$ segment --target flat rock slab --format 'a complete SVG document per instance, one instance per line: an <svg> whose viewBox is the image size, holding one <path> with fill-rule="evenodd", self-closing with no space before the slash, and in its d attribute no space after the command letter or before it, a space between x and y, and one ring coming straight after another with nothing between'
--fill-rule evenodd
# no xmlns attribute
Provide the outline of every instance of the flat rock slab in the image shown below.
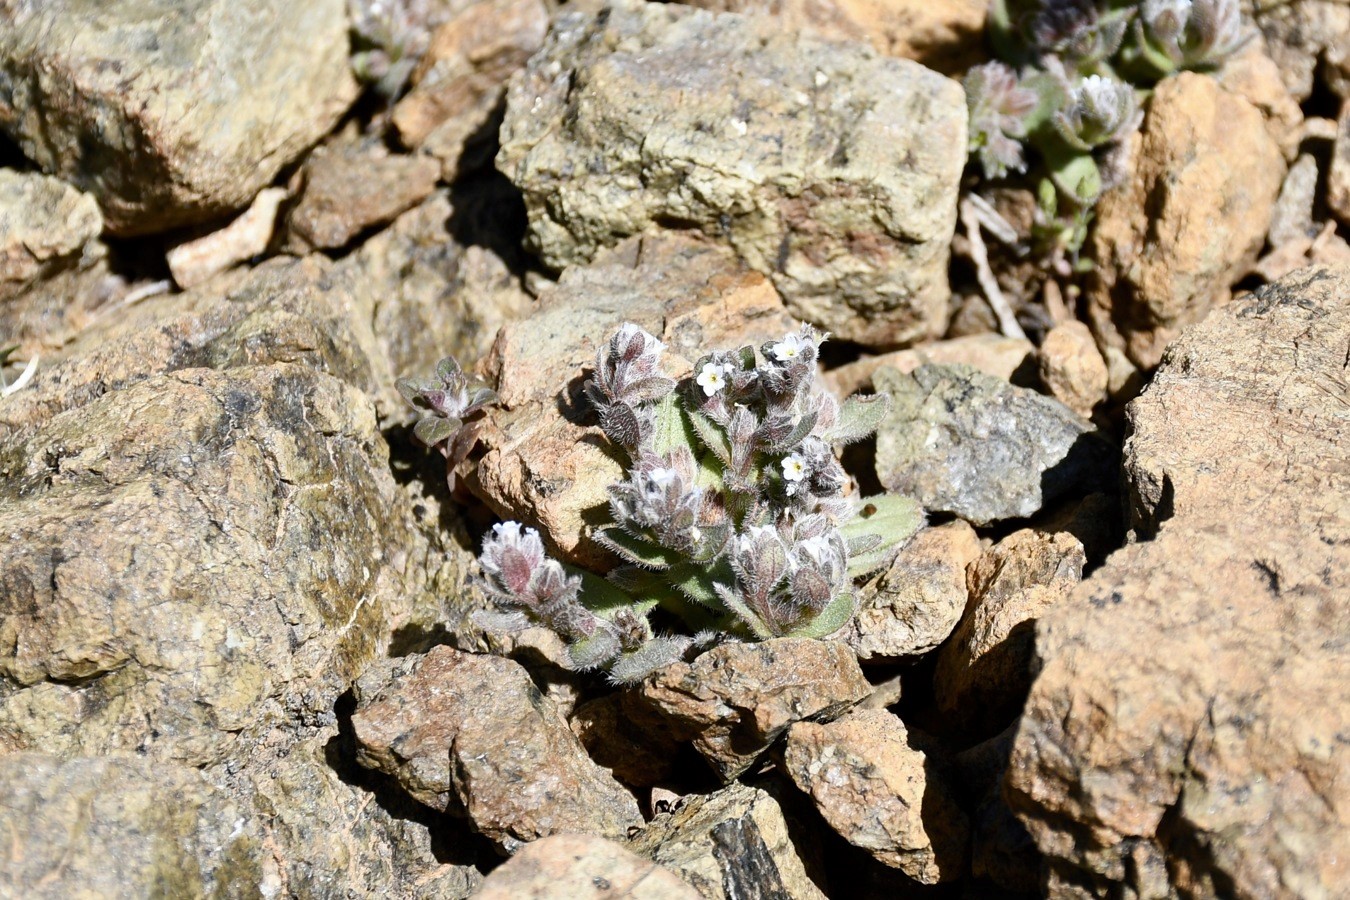
<svg viewBox="0 0 1350 900"><path fill-rule="evenodd" d="M1335 896L1346 883L1345 861L1350 858L1350 746L1350 656L1343 638L1350 630L1350 380L1350 270L1303 270L1213 313L1170 347L1150 388L1128 408L1132 435L1126 445L1125 472L1135 534L1146 539L1119 552L1036 625L1036 678L1017 734L1007 781L1010 801L1051 863L1052 882L1071 896L1124 892L1147 896Z"/></svg>
<svg viewBox="0 0 1350 900"><path fill-rule="evenodd" d="M143 234L216 217L243 207L288 163L327 132L356 96L356 84L349 71L347 24L343 0L298 3L276 0L47 0L0 6L0 73L7 85L6 102L0 105L0 125L41 168L96 196L110 232L121 235Z"/></svg>
<svg viewBox="0 0 1350 900"><path fill-rule="evenodd" d="M825 900L826 895L816 886L797 850L781 805L767 791L735 782L709 795L685 797L672 812L657 815L643 830L629 841L629 849L675 872L707 900L736 900L740 898L791 898L795 900Z"/></svg>
<svg viewBox="0 0 1350 900"><path fill-rule="evenodd" d="M877 474L886 489L913 497L928 511L953 513L978 526L1033 515L1046 505L1074 491L1086 492L1113 479L1110 447L1094 434L1093 426L1056 400L983 373L969 366L925 364L906 375L884 367L873 376L876 389L892 394L892 409L877 431Z"/></svg>
<svg viewBox="0 0 1350 900"><path fill-rule="evenodd" d="M683 6L619 0L599 13L565 12L556 18L543 48L511 82L497 165L523 192L530 219L529 245L548 265L561 268L588 261L600 250L653 224L677 224L728 242L752 268L772 278L794 315L868 346L894 346L941 334L947 317L947 266L966 142L966 109L960 85L911 61L885 58L862 44L824 42L787 29L776 18L713 14Z"/></svg>
<svg viewBox="0 0 1350 900"><path fill-rule="evenodd" d="M642 822L635 798L590 759L552 702L542 695L519 664L499 657L472 655L441 645L425 655L375 667L356 684L358 707L352 718L360 764L393 776L412 797L438 810L466 813L478 831L509 849L551 834L577 832L621 839Z"/></svg>
<svg viewBox="0 0 1350 900"><path fill-rule="evenodd" d="M792 723L806 719L831 720L872 693L851 650L841 642L783 638L754 643L726 644L703 653L691 663L678 662L660 670L635 690L643 703L678 738L691 742L724 781L743 773Z"/></svg>

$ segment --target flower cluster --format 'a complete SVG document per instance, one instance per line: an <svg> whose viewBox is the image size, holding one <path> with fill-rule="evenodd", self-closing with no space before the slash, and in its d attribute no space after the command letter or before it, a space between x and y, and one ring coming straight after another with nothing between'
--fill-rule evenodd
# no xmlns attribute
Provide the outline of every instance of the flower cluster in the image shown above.
<svg viewBox="0 0 1350 900"><path fill-rule="evenodd" d="M485 542L482 563L490 593L504 608L557 631L567 641L577 667L605 667L617 682L635 681L709 640L829 635L844 625L854 612L853 581L883 565L922 523L921 511L913 501L888 494L862 502L846 495L848 479L835 456L834 445L863 438L876 429L889 404L885 395L838 400L815 382L819 345L825 336L808 326L761 347L711 353L697 362L691 376L678 383L661 370L662 342L636 326L626 323L601 351L585 390L605 434L629 459L627 479L609 488L611 522L594 536L623 562L603 580L582 572L570 580L559 563L545 559L539 536L513 522L498 526ZM647 617L659 607L685 623L693 634L657 637Z"/></svg>
<svg viewBox="0 0 1350 900"><path fill-rule="evenodd" d="M482 411L487 405L497 402L498 396L486 383L465 373L455 358L447 357L438 363L435 375L428 379L398 379L396 389L409 404L425 413L414 427L414 437L429 448L439 448L445 456L453 479L453 470L471 451L476 441Z"/></svg>
<svg viewBox="0 0 1350 900"><path fill-rule="evenodd" d="M1120 178L1123 167L1122 141L1139 125L1139 100L1157 80L1179 69L1214 68L1249 40L1240 20L1238 0L994 0L989 25L998 60L971 69L965 80L970 116L970 151L988 178L1003 178L1011 172L1026 172L1035 158L1043 165L1043 179L1054 188L1054 197L1040 190L1047 219L1066 213L1071 218L1092 207L1102 190Z"/></svg>

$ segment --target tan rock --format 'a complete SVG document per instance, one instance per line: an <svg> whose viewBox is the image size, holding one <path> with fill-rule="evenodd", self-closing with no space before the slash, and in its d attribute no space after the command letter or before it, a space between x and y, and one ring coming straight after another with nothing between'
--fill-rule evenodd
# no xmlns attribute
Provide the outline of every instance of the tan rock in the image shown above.
<svg viewBox="0 0 1350 900"><path fill-rule="evenodd" d="M440 162L444 179L452 182L462 169L461 160L480 131L495 135L495 111L504 94L507 80L542 45L550 14L542 0L484 0L465 4L432 34L426 54L412 74L413 87L392 110L391 120L404 147L424 149Z"/></svg>
<svg viewBox="0 0 1350 900"><path fill-rule="evenodd" d="M278 210L286 195L285 188L268 188L259 192L247 210L227 225L219 230L176 246L167 253L167 263L175 282L183 289L196 287L222 271L259 255L267 248L272 238Z"/></svg>
<svg viewBox="0 0 1350 900"><path fill-rule="evenodd" d="M1015 723L996 736L962 752L955 757L955 778L959 778L962 794L973 801L970 811L971 841L971 874L1014 894L1036 895L1041 892L1042 859L1029 832L1013 813L1004 797L1002 788L1017 727ZM1064 896L1051 893L1047 896Z"/></svg>
<svg viewBox="0 0 1350 900"><path fill-rule="evenodd" d="M799 722L790 729L784 754L784 767L799 788L809 794L830 826L850 843L861 848L886 865L897 868L924 885L957 879L965 875L969 834L966 816L958 807L949 789L936 777L925 753L914 746L901 719L884 710L859 710L831 723Z"/></svg>
<svg viewBox="0 0 1350 900"><path fill-rule="evenodd" d="M553 900L564 897L574 900L610 900L616 897L634 900L699 900L700 894L671 870L638 856L617 843L596 836L567 834L546 837L528 845L489 875L474 894L475 900Z"/></svg>
<svg viewBox="0 0 1350 900"><path fill-rule="evenodd" d="M886 350L937 336L946 328L949 253L966 142L966 109L960 85L909 60L882 57L865 45L820 40L784 29L771 18L713 14L681 5L615 0L600 12L565 11L556 17L544 47L511 82L496 165L523 193L530 224L526 243L548 266L559 269L593 260L599 251L652 226L676 225L728 244L755 270L771 278L794 314L843 338Z"/></svg>
<svg viewBox="0 0 1350 900"><path fill-rule="evenodd" d="M967 604L966 567L981 555L980 540L971 526L959 520L919 532L900 552L887 570L876 576L860 589L857 613L844 634L860 661L881 661L920 656L938 647L954 630Z"/></svg>
<svg viewBox="0 0 1350 900"><path fill-rule="evenodd" d="M740 897L786 897L795 900L825 900L815 866L808 867L800 856L812 846L804 841L800 844L789 831L782 807L768 792L736 782L710 794L687 797L672 812L660 814L628 842L634 852L672 870L707 900L733 900Z"/></svg>
<svg viewBox="0 0 1350 900"><path fill-rule="evenodd" d="M677 662L658 671L637 689L643 705L679 739L690 741L725 782L744 772L793 723L808 718L824 721L838 716L872 693L854 656L845 643L785 638L746 644L723 644L698 656L692 663Z"/></svg>
<svg viewBox="0 0 1350 900"><path fill-rule="evenodd" d="M1282 153L1266 130L1262 114L1246 100L1225 90L1211 77L1186 71L1161 83L1154 94L1131 155L1130 174L1120 186L1102 196L1090 242L1099 267L1087 293L1089 319L1110 368L1113 351L1121 351L1133 365L1146 369L1156 366L1166 346L1184 326L1200 320L1211 307L1225 301L1231 284L1245 272L1261 249L1284 174Z"/></svg>
<svg viewBox="0 0 1350 900"><path fill-rule="evenodd" d="M611 772L622 783L635 787L649 787L667 781L673 773L678 744L661 729L646 729L626 715L624 694L612 693L588 701L580 705L569 717L570 726L594 761Z"/></svg>
<svg viewBox="0 0 1350 900"><path fill-rule="evenodd" d="M298 201L286 216L290 249L300 254L315 249L337 249L347 246L365 230L390 222L431 195L439 176L439 165L429 157L392 154L377 143L352 139L341 139L316 149L307 159L301 175L303 185Z"/></svg>
<svg viewBox="0 0 1350 900"><path fill-rule="evenodd" d="M358 94L348 63L349 44L344 0L319 0L298 4L280 0L186 0L169 10L158 0L110 0L91 6L82 0L45 0L41 3L6 4L0 10L0 63L12 88L0 113L1 126L41 168L96 196L111 234L136 235L216 219L247 206L279 171L328 132Z"/></svg>
<svg viewBox="0 0 1350 900"><path fill-rule="evenodd" d="M872 386L872 376L884 365L907 375L925 363L952 364L965 364L987 374L1007 380L1028 369L1034 360L1035 347L1027 339L1006 337L993 333L983 333L923 344L909 349L867 356L824 373L824 381L841 397Z"/></svg>
<svg viewBox="0 0 1350 900"><path fill-rule="evenodd" d="M102 229L102 218L94 198L57 179L39 174L22 173L9 169L0 169L0 302L12 297L39 279L80 264L82 256L95 252L94 244Z"/></svg>
<svg viewBox="0 0 1350 900"><path fill-rule="evenodd" d="M1250 7L1270 55L1276 64L1288 92L1296 102L1303 102L1313 93L1317 68L1324 55L1336 59L1345 59L1346 36L1350 33L1350 7L1339 0L1292 0L1285 2L1270 0L1251 0Z"/></svg>
<svg viewBox="0 0 1350 900"><path fill-rule="evenodd" d="M497 657L466 654L442 645L421 656L374 667L356 684L357 709L351 718L361 765L392 775L411 796L436 810L463 811L479 831L508 849L553 833L578 832L620 838L641 821L635 799L589 758L551 701L541 695L519 664Z"/></svg>
<svg viewBox="0 0 1350 900"><path fill-rule="evenodd" d="M956 74L985 58L982 35L989 6L979 0L955 0L939 3L927 3L922 0L695 0L690 4L709 10L771 16L786 29L815 33L827 39L868 42L883 54L913 59L945 74Z"/></svg>
<svg viewBox="0 0 1350 900"><path fill-rule="evenodd" d="M1350 98L1342 104L1338 122L1337 135L1333 150L1326 191L1326 200L1337 217L1343 222L1350 221Z"/></svg>
<svg viewBox="0 0 1350 900"><path fill-rule="evenodd" d="M1242 97L1262 113L1269 134L1283 152L1286 160L1291 161L1297 156L1302 136L1303 112L1298 102L1290 93L1283 81L1283 74L1279 65L1270 58L1260 41L1252 41L1240 52L1226 61L1216 76L1225 89Z"/></svg>
<svg viewBox="0 0 1350 900"><path fill-rule="evenodd" d="M936 701L943 714L978 731L996 731L1014 718L1031 681L1032 635L1036 619L1064 601L1081 580L1085 557L1082 545L1068 532L1049 534L1023 529L1004 538L972 564L967 572L971 599L952 638L940 651L934 677Z"/></svg>
<svg viewBox="0 0 1350 900"><path fill-rule="evenodd" d="M607 521L608 485L623 479L623 471L597 426L582 424L590 420L580 388L599 348L625 320L637 323L668 344L665 366L672 375L684 375L704 352L765 342L795 328L769 281L736 261L728 251L695 239L668 235L633 238L588 266L567 270L556 288L541 299L535 316L503 328L483 367L497 386L503 411L493 415L483 433L484 457L464 473L467 483L499 515L538 527L554 549L567 560L602 568L610 558L588 538L592 528Z"/></svg>
<svg viewBox="0 0 1350 900"><path fill-rule="evenodd" d="M1173 345L1148 392L1131 405L1125 470L1138 542L1119 552L1036 626L1037 675L1018 731L1006 787L1010 800L1051 862L1052 883L1074 884L1094 895L1334 897L1346 882L1350 845L1350 753L1342 737L1350 727L1350 656L1340 636L1350 632L1350 505L1350 476L1345 467L1350 414L1344 350L1350 343L1350 269L1300 272L1212 314Z"/></svg>
<svg viewBox="0 0 1350 900"><path fill-rule="evenodd" d="M1090 329L1079 321L1070 321L1056 326L1049 331L1037 351L1036 358L1041 382L1051 395L1082 416L1089 418L1096 405L1107 397L1108 379L1107 365L1097 348Z"/></svg>

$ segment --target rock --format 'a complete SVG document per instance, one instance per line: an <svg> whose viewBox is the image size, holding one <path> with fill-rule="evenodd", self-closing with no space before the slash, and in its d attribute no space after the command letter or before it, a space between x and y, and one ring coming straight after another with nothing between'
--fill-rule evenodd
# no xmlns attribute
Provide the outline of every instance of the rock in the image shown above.
<svg viewBox="0 0 1350 900"><path fill-rule="evenodd" d="M143 234L218 217L246 206L280 169L329 130L357 94L347 65L348 35L342 0L324 0L298 5L278 0L194 0L166 5L162 0L115 0L92 7L81 0L53 0L49 2L9 4L0 13L0 71L9 87L0 110L0 125L40 167L97 197L109 231L118 235Z"/></svg>
<svg viewBox="0 0 1350 900"><path fill-rule="evenodd" d="M784 755L784 767L798 788L809 794L830 826L853 845L863 848L880 862L900 870L921 884L935 884L964 876L969 836L967 820L943 782L933 773L926 754L912 745L908 731L898 717L883 710L857 711L828 724L801 722L791 726Z"/></svg>
<svg viewBox="0 0 1350 900"><path fill-rule="evenodd" d="M795 900L824 900L825 896L804 865L779 803L766 791L739 783L733 783L709 795L688 797L672 812L658 815L638 834L629 841L629 849L675 872L707 900L734 900L741 897L786 897Z"/></svg>
<svg viewBox="0 0 1350 900"><path fill-rule="evenodd" d="M632 787L650 787L668 781L674 772L678 745L659 729L645 729L626 715L624 694L612 693L582 703L569 718L570 727L595 762L612 773L621 782Z"/></svg>
<svg viewBox="0 0 1350 900"><path fill-rule="evenodd" d="M872 387L872 379L877 370L886 365L906 375L925 363L969 365L986 374L1008 381L1019 379L1034 367L1036 348L1025 338L1011 338L993 333L981 333L923 344L912 348L876 355L866 356L825 373L824 380L841 397Z"/></svg>
<svg viewBox="0 0 1350 900"><path fill-rule="evenodd" d="M519 520L538 528L561 558L592 567L605 567L611 558L589 538L590 528L607 521L608 485L623 480L622 466L606 451L607 442L592 417L580 389L598 351L623 322L631 321L649 330L669 346L663 362L670 373L682 377L705 352L773 340L796 328L768 280L737 262L729 251L690 237L664 235L631 239L587 266L567 270L556 288L541 298L535 315L502 329L483 368L497 388L503 410L490 417L481 437L485 455L462 474L469 485L500 517Z"/></svg>
<svg viewBox="0 0 1350 900"><path fill-rule="evenodd" d="M214 790L196 770L125 754L67 759L41 753L0 754L0 827L8 837L0 845L0 882L9 896L30 898L188 896L267 894L283 887L274 866L268 871L257 821L249 819L235 800Z"/></svg>
<svg viewBox="0 0 1350 900"><path fill-rule="evenodd" d="M1049 330L1037 352L1036 358L1041 382L1050 395L1082 417L1089 417L1096 405L1107 397L1108 370L1088 327L1079 321L1068 321Z"/></svg>
<svg viewBox="0 0 1350 900"><path fill-rule="evenodd" d="M1068 532L1049 534L1024 529L1016 531L985 552L967 571L971 597L955 633L939 653L934 678L935 700L944 717L980 731L996 731L1014 718L1030 685L1033 629L1037 618L1063 602L1079 583L1086 560L1082 545Z"/></svg>
<svg viewBox="0 0 1350 900"><path fill-rule="evenodd" d="M1054 500L1107 479L1107 447L1091 430L1091 425L1059 402L984 374L969 366L925 364L906 376L884 367L873 377L877 389L892 394L893 407L877 432L877 473L885 488L915 498L929 511L954 513L976 525L1029 516Z"/></svg>
<svg viewBox="0 0 1350 900"><path fill-rule="evenodd" d="M1271 56L1276 64L1288 91L1298 103L1306 100L1314 91L1315 74L1322 56L1344 59L1344 49L1350 29L1350 7L1336 0L1293 0L1289 2L1270 3L1265 0L1251 0L1242 4L1249 7Z"/></svg>
<svg viewBox="0 0 1350 900"><path fill-rule="evenodd" d="M839 716L872 692L847 645L835 641L783 638L754 643L721 645L698 656L692 663L678 662L657 671L638 687L643 706L659 717L679 740L689 740L725 782L743 773L791 724L805 719L828 720Z"/></svg>
<svg viewBox="0 0 1350 900"><path fill-rule="evenodd" d="M102 218L94 198L55 178L0 168L0 302L5 302L37 281L65 270L88 264L89 258L102 254L96 241L102 229Z"/></svg>
<svg viewBox="0 0 1350 900"><path fill-rule="evenodd" d="M984 59L983 34L988 7L978 0L957 0L947 3L924 3L919 0L824 0L696 0L691 5L714 11L771 16L786 30L811 32L827 40L867 42L882 54L912 59L946 74L955 75Z"/></svg>
<svg viewBox="0 0 1350 900"><path fill-rule="evenodd" d="M1344 351L1350 342L1350 269L1300 272L1211 314L1172 345L1149 390L1131 405L1125 472L1137 542L1116 553L1064 603L1040 618L1035 635L1036 678L1017 734L1007 784L1008 798L1050 861L1052 878L1084 894L1132 893L1137 896L1332 896L1343 883L1350 833L1341 811L1350 805L1350 753L1342 736L1350 730L1350 653L1338 636L1350 632L1350 507L1350 478L1344 465L1350 422Z"/></svg>
<svg viewBox="0 0 1350 900"><path fill-rule="evenodd" d="M519 664L496 657L467 654L440 645L421 657L410 657L374 667L356 683L357 709L352 718L360 765L392 775L413 798L437 810L465 812L477 830L508 849L553 833L579 832L620 839L641 822L636 800L590 759L552 703L539 692Z"/></svg>
<svg viewBox="0 0 1350 900"><path fill-rule="evenodd" d="M332 713L332 705L386 638L410 592L401 567L411 542L370 403L358 389L303 364L241 360L222 371L196 367L117 382L111 366L96 386L105 393L29 428L14 429L0 454L0 528L11 539L0 548L0 747L68 754L133 750L150 757L201 766L230 754L242 735ZM51 368L5 408L54 403L50 381L91 372L87 361ZM173 340L171 323L154 340ZM109 346L109 359L127 349Z"/></svg>
<svg viewBox="0 0 1350 900"><path fill-rule="evenodd" d="M27 359L60 346L75 331L86 323L93 312L117 294L120 283L107 272L106 249L97 239L103 227L96 200L55 178L0 168L0 333L6 346L17 345Z"/></svg>
<svg viewBox="0 0 1350 900"><path fill-rule="evenodd" d="M1301 154L1290 168L1283 183L1273 214L1267 241L1270 246L1277 248L1292 242L1309 241L1316 237L1320 229L1313 217L1320 176L1317 160L1312 154Z"/></svg>
<svg viewBox="0 0 1350 900"><path fill-rule="evenodd" d="M1350 99L1347 99L1342 105L1327 183L1326 200L1335 215L1343 222L1350 221Z"/></svg>
<svg viewBox="0 0 1350 900"><path fill-rule="evenodd" d="M1251 41L1235 55L1229 58L1215 74L1223 88L1244 98L1262 114L1268 133L1280 148L1286 160L1291 161L1296 158L1305 133L1303 128L1304 116L1297 100L1291 96L1283 81L1283 71L1269 56L1260 41Z"/></svg>
<svg viewBox="0 0 1350 900"><path fill-rule="evenodd" d="M484 134L493 139L507 80L542 46L548 23L549 12L541 0L485 0L457 5L452 17L431 34L428 50L412 74L413 88L392 110L391 120L404 147L424 149L440 162L444 180L453 181L466 166L461 165L467 149L473 150ZM495 142L488 140L489 149L495 151Z"/></svg>
<svg viewBox="0 0 1350 900"><path fill-rule="evenodd" d="M388 223L432 194L439 176L439 165L428 157L391 154L379 144L369 140L340 140L315 150L308 158L302 171L303 191L286 219L291 250L301 253L314 249L337 249L345 247L366 230Z"/></svg>
<svg viewBox="0 0 1350 900"><path fill-rule="evenodd" d="M530 219L528 246L556 269L591 260L602 249L655 223L694 229L729 243L752 268L772 278L794 315L868 346L892 347L941 334L946 321L947 267L966 139L965 106L959 85L910 61L885 58L860 45L827 43L784 30L774 19L708 13L682 6L619 1L599 15L571 11L557 17L544 48L511 82L497 165L523 192Z"/></svg>
<svg viewBox="0 0 1350 900"><path fill-rule="evenodd" d="M1028 831L1012 812L1003 796L1002 788L1017 727L1015 723L996 736L963 752L954 758L961 789L971 808L971 874L1014 894L1034 896L1040 892L1042 860Z"/></svg>
<svg viewBox="0 0 1350 900"><path fill-rule="evenodd" d="M886 571L872 578L860 590L857 612L844 637L861 662L916 658L938 647L950 635L960 619L967 602L966 567L981 555L981 545L973 529L962 520L922 530L903 548Z"/></svg>
<svg viewBox="0 0 1350 900"><path fill-rule="evenodd" d="M1067 502L1056 508L1048 510L1032 521L1032 527L1037 531L1048 534L1067 532L1083 546L1088 568L1095 568L1111 553L1120 548L1124 541L1125 526L1120 496L1113 492L1094 493L1082 498Z"/></svg>
<svg viewBox="0 0 1350 900"><path fill-rule="evenodd" d="M174 280L182 288L191 288L204 283L217 274L263 253L271 242L278 210L287 193L282 188L268 188L260 192L246 211L224 228L178 245L167 253L167 263Z"/></svg>
<svg viewBox="0 0 1350 900"><path fill-rule="evenodd" d="M567 834L543 838L525 847L512 858L491 873L474 895L477 900L549 900L566 896L570 900L607 900L616 896L636 900L699 900L700 894L671 870L640 857L616 843L596 836Z"/></svg>
<svg viewBox="0 0 1350 900"><path fill-rule="evenodd" d="M1185 72L1161 82L1152 96L1141 132L1134 140L1128 174L1120 186L1105 193L1096 207L1096 223L1089 240L1097 268L1086 293L1089 320L1110 365L1108 348L1122 352L1134 366L1149 370L1158 363L1167 344L1187 325L1196 322L1228 296L1229 288L1255 260L1264 242L1284 173L1282 152L1266 130L1261 113L1246 100L1226 91L1211 77Z"/></svg>
<svg viewBox="0 0 1350 900"><path fill-rule="evenodd" d="M433 372L437 360L454 354L466 368L486 356L499 329L508 322L526 317L537 305L499 255L486 247L461 245L447 225L457 212L445 191L438 191L343 259L336 269L339 278L370 312L372 327L389 360L391 373L397 377ZM403 417L413 412L401 399L385 415Z"/></svg>

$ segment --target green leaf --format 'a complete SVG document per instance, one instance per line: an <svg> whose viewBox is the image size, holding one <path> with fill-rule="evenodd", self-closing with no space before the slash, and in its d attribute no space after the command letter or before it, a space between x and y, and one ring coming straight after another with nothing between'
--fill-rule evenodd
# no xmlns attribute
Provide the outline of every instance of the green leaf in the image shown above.
<svg viewBox="0 0 1350 900"><path fill-rule="evenodd" d="M821 613L810 621L790 632L787 636L805 638L824 638L834 633L847 624L853 615L855 600L853 594L848 591L842 591L833 598Z"/></svg>
<svg viewBox="0 0 1350 900"><path fill-rule="evenodd" d="M598 630L593 635L570 644L567 649L572 666L577 670L585 670L605 665L619 655L621 649L617 638L610 631Z"/></svg>
<svg viewBox="0 0 1350 900"><path fill-rule="evenodd" d="M731 466L731 450L727 436L719 426L700 412L693 410L688 413L688 418L691 425L700 442L725 466Z"/></svg>
<svg viewBox="0 0 1350 900"><path fill-rule="evenodd" d="M725 624L713 610L694 602L677 590L666 580L665 573L658 573L632 566L623 566L610 571L609 578L616 588L624 591L636 599L636 609L645 612L658 605L681 620L693 630L712 629L720 631L725 630Z"/></svg>
<svg viewBox="0 0 1350 900"><path fill-rule="evenodd" d="M636 598L608 580L591 572L564 563L564 570L570 575L575 575L581 577L581 587L578 599L584 607L602 618L611 619L620 609L628 609L640 616L646 615L657 603L654 599Z"/></svg>
<svg viewBox="0 0 1350 900"><path fill-rule="evenodd" d="M685 596L697 603L714 609L719 605L720 599L715 589L716 582L721 581L729 583L735 578L728 565L720 561L711 566L686 562L677 563L670 568L667 575L670 584Z"/></svg>
<svg viewBox="0 0 1350 900"><path fill-rule="evenodd" d="M414 434L416 438L428 447L434 447L449 438L464 424L460 419L451 417L429 416L418 421L414 427Z"/></svg>
<svg viewBox="0 0 1350 900"><path fill-rule="evenodd" d="M652 569L662 570L681 560L680 555L641 538L632 535L617 526L608 526L597 531L594 536L598 543L634 564Z"/></svg>
<svg viewBox="0 0 1350 900"><path fill-rule="evenodd" d="M1100 171L1091 153L1067 151L1045 153L1046 162L1055 185L1066 195L1080 205L1089 206L1095 203L1102 190L1102 180Z"/></svg>
<svg viewBox="0 0 1350 900"><path fill-rule="evenodd" d="M681 447L689 449L692 454L697 455L697 444L687 417L677 401L676 394L672 392L660 400L654 407L655 416L650 448L657 454L669 453Z"/></svg>
<svg viewBox="0 0 1350 900"><path fill-rule="evenodd" d="M867 535L877 535L881 540L874 548L849 558L849 576L856 578L878 569L887 564L900 547L924 525L924 514L919 504L911 498L889 493L866 498L858 515L839 530L849 544Z"/></svg>
<svg viewBox="0 0 1350 900"><path fill-rule="evenodd" d="M756 638L766 640L776 636L764 621L758 616L739 598L734 589L719 583L715 587L721 603L749 628Z"/></svg>
<svg viewBox="0 0 1350 900"><path fill-rule="evenodd" d="M880 393L869 395L853 395L845 399L841 405L839 419L835 426L826 433L825 439L832 443L850 443L867 437L876 431L891 408L890 394Z"/></svg>

